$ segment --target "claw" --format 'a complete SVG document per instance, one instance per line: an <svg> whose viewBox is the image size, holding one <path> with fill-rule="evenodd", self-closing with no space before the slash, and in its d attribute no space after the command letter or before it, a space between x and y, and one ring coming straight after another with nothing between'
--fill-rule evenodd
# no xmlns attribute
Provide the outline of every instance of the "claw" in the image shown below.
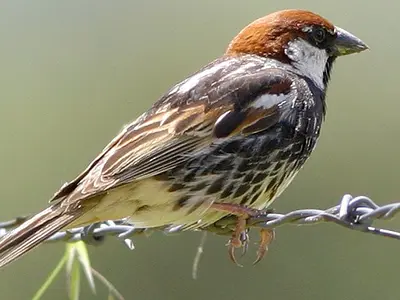
<svg viewBox="0 0 400 300"><path fill-rule="evenodd" d="M244 266L239 263L238 262L235 255L235 251L238 247L234 245L234 244L231 239L228 244L228 252L229 256L233 263L235 263L238 267L242 267Z"/></svg>
<svg viewBox="0 0 400 300"><path fill-rule="evenodd" d="M259 248L258 248L256 260L253 262L253 266L254 265L261 261L265 255L267 253L269 244L274 240L275 236L275 231L272 229L261 229L260 232L260 237Z"/></svg>
<svg viewBox="0 0 400 300"><path fill-rule="evenodd" d="M237 216L237 221L236 226L229 241L228 246L228 251L230 259L238 266L243 266L237 262L235 255L235 250L238 248L243 247L242 256L247 252L248 244L248 237L247 220L251 217L255 217L263 215L267 213L271 212L271 210L258 210L235 204L221 203L213 203L211 207L218 211L229 213ZM260 241L256 259L253 264L257 264L265 255L268 250L268 246L274 238L275 234L273 229L261 229L260 233L261 239Z"/></svg>
<svg viewBox="0 0 400 300"><path fill-rule="evenodd" d="M245 244L247 243L246 238L247 235L246 230L246 217L238 217L238 219L236 227L228 244L228 251L230 259L238 266L242 267L242 265L238 263L236 259L235 252L236 249L245 246L246 248Z"/></svg>

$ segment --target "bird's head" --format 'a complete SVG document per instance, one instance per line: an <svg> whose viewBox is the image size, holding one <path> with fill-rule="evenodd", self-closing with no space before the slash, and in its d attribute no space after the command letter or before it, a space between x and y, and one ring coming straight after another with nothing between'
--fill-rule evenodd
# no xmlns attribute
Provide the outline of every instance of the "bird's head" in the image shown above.
<svg viewBox="0 0 400 300"><path fill-rule="evenodd" d="M288 65L300 75L305 76L313 80L315 84L321 88L325 88L328 80L333 61L339 56L355 53L368 49L367 45L355 36L344 30L335 26L327 20L317 14L303 10L293 10L280 11L270 14L255 21L243 29L231 42L226 52L226 55L234 56L246 54L250 54L273 59Z"/></svg>

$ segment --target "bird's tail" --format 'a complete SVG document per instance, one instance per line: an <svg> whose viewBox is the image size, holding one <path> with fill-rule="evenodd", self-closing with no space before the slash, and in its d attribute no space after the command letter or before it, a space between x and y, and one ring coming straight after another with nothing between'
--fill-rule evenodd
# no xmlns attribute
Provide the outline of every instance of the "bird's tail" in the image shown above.
<svg viewBox="0 0 400 300"><path fill-rule="evenodd" d="M74 211L73 215L66 212L64 207L62 208L57 204L56 204L42 211L26 221L18 227L10 232L0 239L0 268L12 262L28 252L40 244L52 235L65 227L76 219L82 214L78 211Z"/></svg>

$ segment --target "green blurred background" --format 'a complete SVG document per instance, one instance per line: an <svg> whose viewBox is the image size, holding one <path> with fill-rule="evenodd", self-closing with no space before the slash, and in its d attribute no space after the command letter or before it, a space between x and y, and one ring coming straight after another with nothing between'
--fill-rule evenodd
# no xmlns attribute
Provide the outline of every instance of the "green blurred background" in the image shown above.
<svg viewBox="0 0 400 300"><path fill-rule="evenodd" d="M325 208L335 205L344 193L366 194L379 203L393 202L399 199L399 125L399 31L398 14L400 3L393 1L310 1L304 0L261 1L211 0L93 1L2 1L0 5L0 160L1 200L0 221L42 209L56 190L82 170L123 125L135 118L170 87L222 53L230 39L244 26L255 18L283 8L301 8L313 10L360 37L370 46L371 50L358 55L341 58L336 64L328 95L328 114L316 152L303 170L274 207L281 212L302 208ZM197 280L191 278L192 262L201 234L187 233L170 237L159 234L135 239L136 249L131 252L120 242L110 237L102 247L89 247L93 265L111 280L127 299L328 299L399 299L399 241L350 231L330 224L304 227L286 226L278 229L277 236L268 256L257 267L250 266L257 248L253 245L243 261L245 268L238 268L228 260L225 244L227 238L209 235ZM60 243L41 247L26 257L0 272L0 299L30 299L62 254L64 245ZM67 299L64 278L59 278L44 299ZM97 296L92 296L85 283L82 299L107 299L107 290L99 285ZM393 221L380 223L400 230L400 216Z"/></svg>

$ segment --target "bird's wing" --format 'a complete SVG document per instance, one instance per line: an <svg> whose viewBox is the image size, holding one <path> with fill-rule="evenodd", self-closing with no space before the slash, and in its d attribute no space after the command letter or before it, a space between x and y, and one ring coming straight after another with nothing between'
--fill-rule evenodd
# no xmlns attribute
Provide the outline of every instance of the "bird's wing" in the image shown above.
<svg viewBox="0 0 400 300"><path fill-rule="evenodd" d="M86 198L127 183L159 174L183 164L189 157L208 147L217 139L225 139L235 135L250 135L267 129L278 122L287 110L291 109L296 95L293 81L288 73L279 69L266 68L258 64L245 64L241 61L220 60L214 62L178 85L153 105L151 109L132 124L127 126L103 151L82 174L55 194L54 199L63 198L80 186L81 199Z"/></svg>

